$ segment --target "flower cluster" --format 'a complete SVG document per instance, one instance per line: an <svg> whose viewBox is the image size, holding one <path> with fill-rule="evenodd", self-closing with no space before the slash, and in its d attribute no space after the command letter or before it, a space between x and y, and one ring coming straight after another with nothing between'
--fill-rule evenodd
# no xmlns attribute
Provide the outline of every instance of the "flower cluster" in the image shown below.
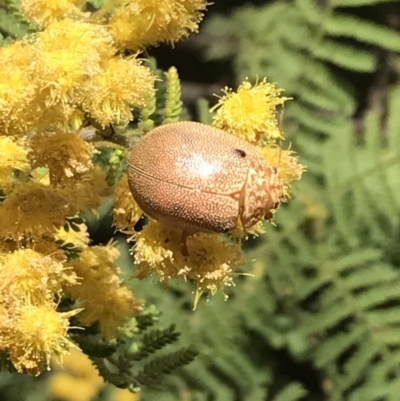
<svg viewBox="0 0 400 401"><path fill-rule="evenodd" d="M49 365L51 355L58 356L70 349L73 345L67 337L67 332L69 325L69 318L79 312L78 309L64 313L57 312L57 306L53 299L60 296L64 287L77 284L77 276L66 263L66 259L62 252L58 251L48 254L27 248L28 249L17 249L10 253L3 251L0 256L0 267L3 279L0 286L1 323L0 332L0 349L8 352L11 361L18 370L36 373Z"/></svg>
<svg viewBox="0 0 400 401"><path fill-rule="evenodd" d="M162 283L167 284L169 279L178 277L196 283L195 307L202 293L215 294L218 289L226 295L223 288L234 285L233 279L238 273L234 270L244 263L240 241L236 238L261 235L264 231L262 219L245 232L240 225L230 233L232 238L211 233L196 233L186 238L182 230L165 226L151 219L138 234L132 230L143 214L131 195L127 197L122 195L130 190L125 176L119 185L119 189L115 194L114 222L117 228L132 234L131 240L135 241L133 248L136 268L135 277L140 279L156 273ZM214 116L213 125L258 146L268 165L275 167L277 174L272 176L269 186L269 195L276 204L288 201L292 183L301 178L304 168L290 149L283 149L280 144L284 138L276 117L276 106L283 104L288 99L280 96L280 90L273 85L264 80L253 85L246 81L234 92L230 89L225 89L223 95L213 110L217 110ZM272 220L275 209L269 215L264 217L268 220Z"/></svg>
<svg viewBox="0 0 400 401"><path fill-rule="evenodd" d="M67 289L74 299L79 299L84 309L78 316L79 320L84 326L88 326L95 322L99 322L102 335L107 339L111 339L115 337L118 328L126 321L126 317L138 315L142 309L142 303L135 298L127 287L121 285L121 281L119 277L119 271L114 262L119 255L119 251L114 247L110 245L108 246L96 246L88 247L82 251L79 260L71 262L75 272L82 280L81 284Z"/></svg>
<svg viewBox="0 0 400 401"><path fill-rule="evenodd" d="M82 21L65 19L51 24L43 31L26 40L20 41L0 50L0 61L4 67L0 73L0 81L4 84L0 85L0 128L3 132L14 135L22 135L34 128L41 132L51 129L66 129L70 127L80 128L86 113L105 126L113 122L129 121L132 117L130 106L143 107L154 86L154 78L148 69L142 65L140 60L135 57L123 58L117 54L118 50L111 35L104 26Z"/></svg>
<svg viewBox="0 0 400 401"><path fill-rule="evenodd" d="M56 365L54 366L56 370L54 374L47 380L47 387L48 391L54 399L68 401L92 401L97 395L103 391L107 391L109 395L108 399L111 401L138 401L141 395L132 393L127 389L114 388L111 392L110 389L105 389L106 384L96 368L87 356L77 349L73 349L71 353L64 358L63 369Z"/></svg>
<svg viewBox="0 0 400 401"><path fill-rule="evenodd" d="M155 77L135 51L162 42L173 42L196 30L206 4L204 0L165 0L160 8L158 1L111 1L95 12L87 11L84 0L21 0L21 9L27 20L40 30L0 49L0 223L0 269L2 276L0 287L0 350L6 353L18 372L37 374L50 367L51 358L59 360L75 346L68 335L71 317L82 326L98 323L102 335L107 339L115 337L120 326L141 312L142 303L122 282L115 262L119 253L113 245L91 246L84 221L78 216L85 211L96 211L104 198L113 194L115 181L109 179L107 169L96 163L97 148L82 138L81 129L94 120L97 127L129 123L133 118L132 110L145 107L147 100L153 96ZM133 211L121 211L121 217L131 215L129 224L136 218ZM60 308L66 298L71 309Z"/></svg>

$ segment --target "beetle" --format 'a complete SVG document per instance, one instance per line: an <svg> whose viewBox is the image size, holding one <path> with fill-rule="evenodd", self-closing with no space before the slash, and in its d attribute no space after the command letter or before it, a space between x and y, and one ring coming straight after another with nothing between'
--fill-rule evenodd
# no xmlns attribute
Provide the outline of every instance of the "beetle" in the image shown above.
<svg viewBox="0 0 400 401"><path fill-rule="evenodd" d="M213 232L217 233L228 232L240 227L245 231L264 216L270 216L280 198L278 173L276 167L269 165L259 148L229 133L211 126L195 122L175 122L156 127L146 134L131 149L128 162L129 166L128 176L130 189L134 198L145 214L161 223L182 229L187 234L198 232Z"/></svg>

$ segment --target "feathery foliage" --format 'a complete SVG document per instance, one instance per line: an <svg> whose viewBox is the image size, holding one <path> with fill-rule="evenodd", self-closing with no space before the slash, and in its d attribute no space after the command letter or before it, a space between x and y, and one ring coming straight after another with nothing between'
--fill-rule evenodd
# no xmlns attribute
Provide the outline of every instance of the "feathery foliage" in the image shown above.
<svg viewBox="0 0 400 401"><path fill-rule="evenodd" d="M200 353L193 363L175 375L164 377L162 399L174 401L188 395L192 400L301 401L398 401L400 382L400 198L399 194L400 134L400 32L394 21L400 6L399 0L337 0L333 2L318 2L314 0L278 0L266 6L241 8L228 17L215 17L209 21L207 31L214 39L208 51L209 58L231 60L239 83L244 77L267 76L286 89L294 99L285 108L285 132L296 146L308 172L298 186L293 200L277 214L276 228L268 227L264 237L247 243L247 269L253 276L239 278L240 291L230 291L228 303L219 297L200 304L196 313L191 312L192 296L190 288L174 281L170 281L170 291L155 288L155 283L143 281L137 291L141 297L163 307L163 324L177 324L184 344L195 343ZM179 79L171 69L166 75L158 70L157 94L138 115L140 120L131 130L144 132L181 113ZM135 319L139 331L145 333L133 346L133 356L150 355L158 347L166 347L177 338L173 329L149 331L154 321L142 314ZM148 368L157 373L190 359L187 348L155 358L129 376L133 387L152 380ZM121 371L103 361L119 351L103 344L102 353L94 357L111 382L126 385L128 380L118 383ZM113 164L112 173L124 171L123 161L113 150L101 154L105 165ZM140 399L148 401L160 398L160 391L150 388L143 391ZM127 246L120 242L125 258L120 264L126 269L131 262ZM206 104L202 100L199 104L201 120L210 122ZM97 7L104 1L91 1Z"/></svg>
<svg viewBox="0 0 400 401"><path fill-rule="evenodd" d="M185 348L181 347L174 351L159 353L163 350L178 341L180 334L173 325L166 329L150 329L159 319L159 312L153 307L149 307L137 318L131 320L120 332L119 336L114 340L107 342L98 335L97 329L93 326L93 335L89 336L78 332L74 334L74 339L93 362L103 378L109 383L121 388L128 388L133 392L139 392L142 386L156 387L161 385L164 376L192 362L198 353L193 346ZM144 325L139 322L144 319L148 322Z"/></svg>
<svg viewBox="0 0 400 401"><path fill-rule="evenodd" d="M372 400L397 400L400 383L399 341L400 337L400 284L398 242L400 202L398 191L399 184L400 80L399 72L400 32L384 22L384 17L399 11L399 1L384 6L380 1L340 1L330 4L304 0L291 2L275 2L265 7L247 7L239 10L228 18L217 17L209 22L207 30L210 35L223 32L223 39L215 40L209 52L211 59L231 58L237 70L238 80L243 76L266 75L288 89L294 99L285 110L286 129L308 168L308 173L297 188L294 201L276 216L277 230L267 230L265 242L249 249L249 259L263 255L265 262L262 274L275 303L272 315L281 314L286 318L286 333L280 328L264 327L259 316L271 316L270 302L264 302L265 292L257 293L257 298L247 300L246 323L273 348L285 350L296 364L306 364L317 376L310 395L324 392L316 399L361 401ZM373 6L383 14L374 20L361 17L364 6Z"/></svg>

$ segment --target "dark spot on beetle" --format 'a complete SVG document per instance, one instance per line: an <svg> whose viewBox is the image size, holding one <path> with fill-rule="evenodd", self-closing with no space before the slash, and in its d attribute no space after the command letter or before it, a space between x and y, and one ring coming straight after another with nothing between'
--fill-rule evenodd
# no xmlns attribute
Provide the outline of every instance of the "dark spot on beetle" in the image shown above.
<svg viewBox="0 0 400 401"><path fill-rule="evenodd" d="M246 152L240 149L236 149L234 150L237 155L242 158L245 158L246 156Z"/></svg>
<svg viewBox="0 0 400 401"><path fill-rule="evenodd" d="M169 238L165 238L164 243L169 243Z"/></svg>

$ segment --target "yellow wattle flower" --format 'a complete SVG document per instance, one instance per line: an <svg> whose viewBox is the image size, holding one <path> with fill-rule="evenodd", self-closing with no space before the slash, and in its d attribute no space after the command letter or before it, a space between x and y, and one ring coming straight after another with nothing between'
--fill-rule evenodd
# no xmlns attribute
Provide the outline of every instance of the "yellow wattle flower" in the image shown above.
<svg viewBox="0 0 400 401"><path fill-rule="evenodd" d="M217 104L210 110L216 112L213 118L213 126L222 129L254 144L258 144L264 142L275 141L283 136L278 124L276 114L276 106L285 104L283 103L290 98L281 97L280 94L282 90L277 88L274 83L269 83L265 78L261 82L257 82L254 86L247 80L242 83L235 92L228 88L223 89L224 94L219 100Z"/></svg>
<svg viewBox="0 0 400 401"><path fill-rule="evenodd" d="M143 108L154 89L154 82L155 78L148 68L142 65L140 60L134 57L127 58L117 57L108 60L102 64L103 69L93 80L93 90L91 94L85 98L82 102L83 109L98 121L102 126L106 126L112 123L120 124L129 122L132 118L131 107Z"/></svg>
<svg viewBox="0 0 400 401"><path fill-rule="evenodd" d="M50 303L46 303L39 305L32 305L28 299L26 303L22 303L15 308L8 320L2 320L0 330L0 348L7 351L12 362L19 373L23 372L38 375L45 369L49 369L51 359L55 358L57 362L62 363L62 358L69 350L75 346L68 338L69 318L81 311L77 310L65 313L56 312L57 305Z"/></svg>
<svg viewBox="0 0 400 401"><path fill-rule="evenodd" d="M28 68L36 56L35 50L27 43L20 41L16 41L10 45L0 48L0 64L2 67L0 70L0 134L19 134L24 133L31 127L35 120L36 116L32 110L40 106L34 104L38 91L38 83L33 77Z"/></svg>
<svg viewBox="0 0 400 401"><path fill-rule="evenodd" d="M51 237L55 234L56 230L64 224L66 217L77 215L79 208L73 194L68 188L62 189L53 188L34 181L16 183L10 191L6 192L6 198L0 205L0 239L5 240L12 239L16 241L21 241L26 238L39 240L43 237Z"/></svg>
<svg viewBox="0 0 400 401"><path fill-rule="evenodd" d="M67 123L72 122L76 119L76 111L86 99L91 98L96 91L97 87L94 82L95 78L103 72L102 65L113 56L117 51L113 44L112 38L105 27L85 22L67 19L50 24L43 32L38 34L33 46L36 51L35 57L31 61L32 79L36 82L39 89L36 103L41 106L40 113L37 111L39 127L44 130L50 126L54 127L58 126L67 127Z"/></svg>
<svg viewBox="0 0 400 401"><path fill-rule="evenodd" d="M65 401L92 401L107 385L97 369L87 355L76 349L72 349L71 352L64 357L63 370L54 364L58 370L46 380L47 389L53 398ZM141 394L135 394L126 389L120 389L115 387L110 394L109 401L139 401Z"/></svg>
<svg viewBox="0 0 400 401"><path fill-rule="evenodd" d="M21 9L27 18L39 27L44 27L55 21L65 18L73 18L75 19L84 17L88 14L81 11L78 7L82 2L82 0L21 0Z"/></svg>
<svg viewBox="0 0 400 401"><path fill-rule="evenodd" d="M67 288L73 299L78 300L84 309L82 313L78 316L80 322L86 326L98 321L100 325L100 330L105 339L110 339L115 337L118 329L128 318L139 315L142 309L142 302L136 298L135 294L123 285L119 276L119 270L115 264L115 260L119 255L119 251L114 247L110 245L106 246L95 246L86 248L81 252L79 261L70 261L78 277L82 278L82 282L78 285Z"/></svg>
<svg viewBox="0 0 400 401"><path fill-rule="evenodd" d="M77 283L77 278L74 272L63 263L65 261L60 251L54 255L48 255L40 253L35 250L27 248L23 248L7 254L0 254L0 269L2 273L2 279L0 283L0 302L4 304L18 304L22 298L28 298L35 303L52 302L55 297L60 297L64 285L71 285Z"/></svg>
<svg viewBox="0 0 400 401"><path fill-rule="evenodd" d="M88 172L93 167L92 158L96 151L92 144L87 142L77 133L72 132L58 131L59 132L42 133L36 134L32 139L30 143L32 149L30 153L30 157L33 168L42 167L49 168L50 182L54 185L73 183L81 180L83 175Z"/></svg>
<svg viewBox="0 0 400 401"><path fill-rule="evenodd" d="M140 50L149 46L153 46L163 42L173 43L184 37L188 36L192 32L196 32L208 2L204 0L165 0L161 1L157 0L132 0L127 2L121 7L117 9L111 17L108 24L110 32L116 42L117 46L134 50Z"/></svg>
<svg viewBox="0 0 400 401"><path fill-rule="evenodd" d="M134 277L142 279L156 272L161 282L167 283L170 278L182 277L186 281L194 281L196 290L199 295L207 291L214 295L218 289L223 291L224 287L233 285L234 268L244 263L241 252L240 245L236 243L229 244L221 239L218 234L197 233L187 238L187 244L188 256L184 256L182 252L182 230L167 227L151 219L148 224L138 233L134 237L136 242L133 248L134 253L136 270Z"/></svg>

